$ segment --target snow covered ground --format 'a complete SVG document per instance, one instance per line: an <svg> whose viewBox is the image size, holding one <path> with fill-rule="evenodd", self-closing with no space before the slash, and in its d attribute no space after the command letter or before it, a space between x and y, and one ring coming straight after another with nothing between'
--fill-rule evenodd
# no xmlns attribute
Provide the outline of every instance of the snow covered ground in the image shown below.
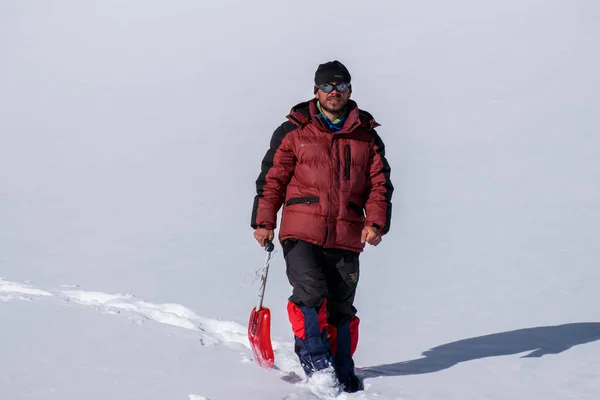
<svg viewBox="0 0 600 400"><path fill-rule="evenodd" d="M318 63L339 58L353 75L353 98L380 122L395 187L393 227L381 246L364 251L357 304L362 323L356 362L365 381L365 392L338 395L339 400L594 399L600 398L600 267L600 55L600 2L589 0L428 1L332 2L232 1L38 1L0 2L0 398L8 400L123 400L328 399L322 385L285 382L289 372L299 372L285 307L289 291L280 250L274 255L264 304L270 308L277 369L265 371L254 364L245 329L259 286L251 280L263 261L264 251L253 241L249 224L255 179L272 132L295 103L311 98L314 72Z"/></svg>

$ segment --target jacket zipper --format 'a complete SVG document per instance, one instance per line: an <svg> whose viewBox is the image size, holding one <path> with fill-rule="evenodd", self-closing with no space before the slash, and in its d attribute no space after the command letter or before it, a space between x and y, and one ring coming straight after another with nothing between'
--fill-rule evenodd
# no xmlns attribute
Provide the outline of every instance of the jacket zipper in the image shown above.
<svg viewBox="0 0 600 400"><path fill-rule="evenodd" d="M327 199L328 207L326 220L325 237L325 246L328 242L329 228L329 223L330 219L329 216L331 212L331 191L333 187L334 182L333 178L334 174L334 171L332 159L332 152L334 147L335 141L335 135L333 132L331 135L331 139L329 151L329 160L331 164L330 173L330 184L329 189L327 195Z"/></svg>

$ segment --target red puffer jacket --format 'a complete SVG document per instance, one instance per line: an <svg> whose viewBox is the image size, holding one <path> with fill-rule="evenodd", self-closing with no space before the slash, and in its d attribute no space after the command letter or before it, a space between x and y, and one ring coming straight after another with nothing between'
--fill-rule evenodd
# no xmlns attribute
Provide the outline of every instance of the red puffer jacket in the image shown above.
<svg viewBox="0 0 600 400"><path fill-rule="evenodd" d="M359 109L354 101L350 100L347 106L347 117L340 132L331 133L314 100L296 105L287 117L288 121L275 130L268 150L262 162L262 170L256 182L257 190L252 213L251 226L276 229L277 211L284 205L279 236L280 241L290 238L297 238L323 247L345 249L360 252L365 248L361 240L362 229L366 226L377 226L384 235L390 228L393 186L390 180L390 167L385 157L384 144L374 129L378 125L370 114Z"/></svg>

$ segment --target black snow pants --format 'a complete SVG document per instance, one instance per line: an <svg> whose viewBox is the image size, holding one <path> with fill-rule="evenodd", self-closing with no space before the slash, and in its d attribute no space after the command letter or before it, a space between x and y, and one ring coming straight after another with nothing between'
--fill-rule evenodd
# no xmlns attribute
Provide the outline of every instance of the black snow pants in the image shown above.
<svg viewBox="0 0 600 400"><path fill-rule="evenodd" d="M342 323L350 320L355 316L357 311L353 304L359 277L359 253L346 250L334 249L326 249L297 239L287 239L283 245L284 256L286 261L286 273L293 290L289 300L299 306L320 307L326 299L327 323L333 326L338 326Z"/></svg>

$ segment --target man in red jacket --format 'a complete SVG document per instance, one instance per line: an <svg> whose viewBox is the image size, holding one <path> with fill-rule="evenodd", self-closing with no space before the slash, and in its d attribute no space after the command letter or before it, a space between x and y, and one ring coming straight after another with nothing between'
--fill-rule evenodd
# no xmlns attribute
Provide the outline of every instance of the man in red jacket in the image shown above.
<svg viewBox="0 0 600 400"><path fill-rule="evenodd" d="M273 240L279 209L283 206L279 236L286 262L286 274L293 289L288 304L288 313L295 339L295 351L305 372L310 376L316 371L333 369L344 390L350 392L360 391L361 385L354 371L353 355L357 345L359 319L353 306L359 275L359 256L367 242L376 247L390 228L393 186L390 180L390 167L385 157L384 144L375 129L378 125L370 114L358 108L356 103L350 99L352 90L350 72L338 60L320 64L315 74L314 99L294 106L285 122L275 130L262 164L261 172L256 182L257 194L254 201L251 224L255 239L263 246L266 239Z"/></svg>

